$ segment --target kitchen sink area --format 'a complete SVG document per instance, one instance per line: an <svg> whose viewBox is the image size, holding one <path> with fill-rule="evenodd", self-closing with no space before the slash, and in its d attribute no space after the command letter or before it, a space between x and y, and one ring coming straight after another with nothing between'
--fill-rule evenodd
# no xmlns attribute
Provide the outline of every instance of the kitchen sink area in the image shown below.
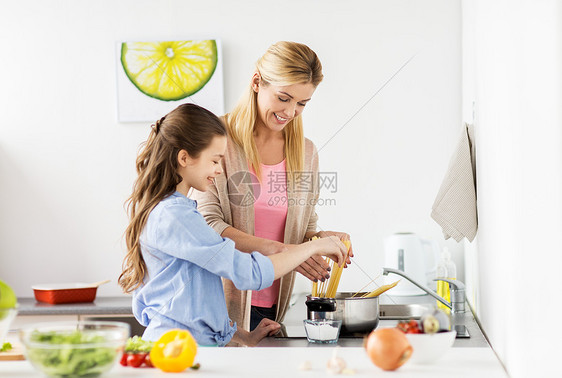
<svg viewBox="0 0 562 378"><path fill-rule="evenodd" d="M396 320L408 320L412 318L419 319L423 314L429 310L430 306L426 306L419 304L381 304L380 307L379 315L381 319Z"/></svg>

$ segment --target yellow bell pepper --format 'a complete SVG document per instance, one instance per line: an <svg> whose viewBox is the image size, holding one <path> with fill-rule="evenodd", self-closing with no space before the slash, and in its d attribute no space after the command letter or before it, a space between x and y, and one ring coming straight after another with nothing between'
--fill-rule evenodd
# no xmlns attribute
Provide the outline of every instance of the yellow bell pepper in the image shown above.
<svg viewBox="0 0 562 378"><path fill-rule="evenodd" d="M165 372L180 372L192 366L197 352L197 343L188 330L173 329L163 334L159 340L154 345L150 353L150 360L154 366Z"/></svg>

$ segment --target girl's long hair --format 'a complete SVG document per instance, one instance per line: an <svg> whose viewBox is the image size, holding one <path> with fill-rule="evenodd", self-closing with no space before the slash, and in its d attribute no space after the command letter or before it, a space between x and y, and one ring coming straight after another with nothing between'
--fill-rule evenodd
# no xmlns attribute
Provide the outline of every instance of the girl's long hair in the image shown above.
<svg viewBox="0 0 562 378"><path fill-rule="evenodd" d="M303 84L312 83L315 87L323 80L322 67L319 59L313 50L303 44L292 42L281 41L269 47L267 51L256 63L256 71L261 75L261 85L286 86L296 84ZM235 108L225 116L225 120L229 135L235 143L243 149L248 160L259 178L261 177L260 161L253 135L258 112L257 105L257 94L250 83L248 88ZM288 178L292 178L294 173L302 171L304 164L304 135L301 114L289 122L284 128L286 167Z"/></svg>
<svg viewBox="0 0 562 378"><path fill-rule="evenodd" d="M125 203L130 222L125 232L127 251L118 281L124 292L129 293L142 285L147 270L145 262L142 256L139 239L152 209L162 200L174 192L182 179L178 172L178 154L182 149L187 151L191 158L198 158L201 152L209 146L214 136L220 135L225 136L226 132L224 124L212 112L193 104L182 104L153 125L147 140L141 146L136 162L136 168L138 176L134 184L132 193Z"/></svg>

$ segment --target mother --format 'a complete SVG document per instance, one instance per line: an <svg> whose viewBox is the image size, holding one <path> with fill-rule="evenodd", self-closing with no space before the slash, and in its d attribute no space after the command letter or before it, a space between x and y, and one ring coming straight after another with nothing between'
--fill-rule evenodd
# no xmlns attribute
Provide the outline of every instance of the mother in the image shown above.
<svg viewBox="0 0 562 378"><path fill-rule="evenodd" d="M226 154L222 161L224 174L217 177L215 184L206 193L194 192L191 197L198 201L198 210L218 233L233 240L238 250L246 252L258 251L266 255L274 254L316 236L321 237L335 235L343 239L349 239L349 235L339 232L317 232L317 217L315 207L319 194L318 155L314 144L304 137L301 114L323 77L321 64L316 54L307 45L291 42L278 42L270 47L257 62L248 90L234 109L223 117L229 134ZM264 317L282 322L288 308L295 277L293 272L276 281L270 288L259 291L240 292L229 280L224 282L226 299L230 318L247 330L252 330ZM319 257L308 260L295 270L312 280L324 280L329 276L327 263Z"/></svg>

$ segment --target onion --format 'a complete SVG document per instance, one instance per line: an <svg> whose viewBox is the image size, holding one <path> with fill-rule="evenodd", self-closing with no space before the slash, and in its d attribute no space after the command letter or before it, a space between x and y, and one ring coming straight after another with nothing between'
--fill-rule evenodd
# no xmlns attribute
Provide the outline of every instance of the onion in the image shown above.
<svg viewBox="0 0 562 378"><path fill-rule="evenodd" d="M395 370L404 364L411 356L413 349L403 332L396 328L384 328L372 331L366 339L364 345L368 355L373 363L380 368L384 370Z"/></svg>

